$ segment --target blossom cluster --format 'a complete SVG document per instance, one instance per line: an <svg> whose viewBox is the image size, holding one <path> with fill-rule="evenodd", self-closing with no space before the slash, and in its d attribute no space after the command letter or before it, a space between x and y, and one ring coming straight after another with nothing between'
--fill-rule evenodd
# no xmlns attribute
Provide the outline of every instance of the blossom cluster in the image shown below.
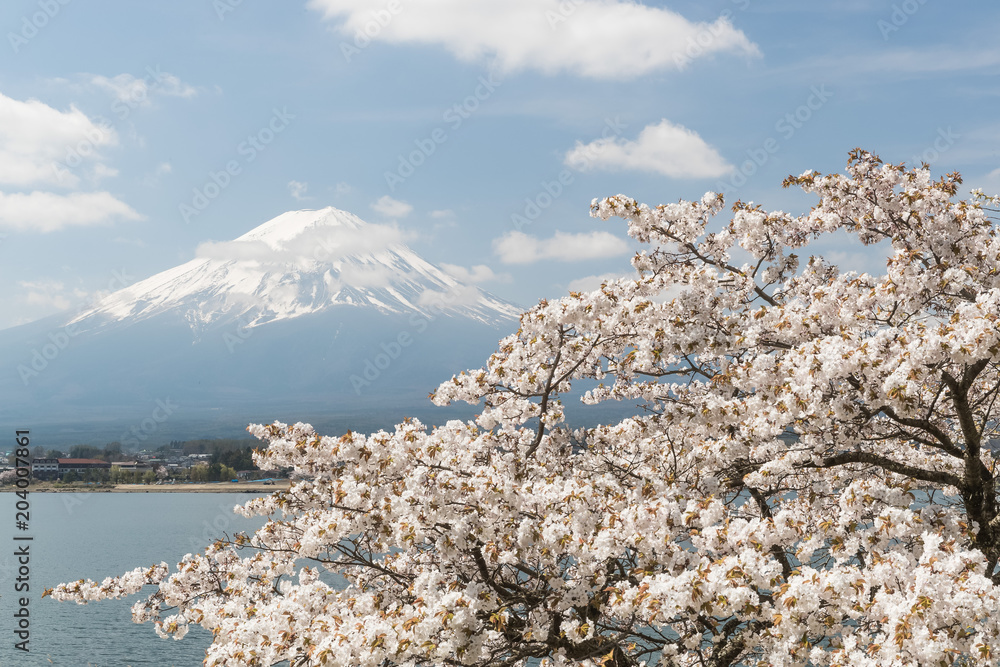
<svg viewBox="0 0 1000 667"><path fill-rule="evenodd" d="M428 428L415 420L369 435L322 436L306 424L253 425L249 430L268 445L255 459L263 469L291 469L299 480L290 488L236 508L246 516L268 516L265 526L187 556L170 574L164 564L104 581L61 584L50 595L80 602L134 594L147 584L156 590L133 609L136 621L153 621L161 635L180 637L192 623L214 632L206 665L479 665L699 665L850 666L994 664L1000 641L1000 510L997 503L994 404L1000 389L1000 240L985 196L957 202L958 174L932 180L927 169L892 165L857 149L842 176L809 172L787 179L820 200L808 214L798 216L737 201L730 221L718 225L722 195L652 208L621 195L593 202L593 216L625 219L630 236L649 247L634 257L635 275L532 307L483 367L458 374L435 390L434 403L465 401L483 406L476 420ZM884 275L846 271L806 250L817 237L839 232L887 250ZM631 417L587 429L568 423L561 397L586 380L585 404L619 401L639 405Z"/></svg>

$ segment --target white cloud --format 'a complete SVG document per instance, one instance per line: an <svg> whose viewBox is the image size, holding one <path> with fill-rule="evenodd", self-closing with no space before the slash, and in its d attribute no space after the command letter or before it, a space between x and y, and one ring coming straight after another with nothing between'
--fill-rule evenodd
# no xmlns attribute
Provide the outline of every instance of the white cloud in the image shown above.
<svg viewBox="0 0 1000 667"><path fill-rule="evenodd" d="M355 228L334 224L311 227L296 236L276 244L255 240L239 240L220 242L204 242L196 248L196 257L224 260L254 261L278 265L317 261L328 263L336 262L348 256L378 253L408 240L409 235L393 225L383 225L368 223L361 227Z"/></svg>
<svg viewBox="0 0 1000 667"><path fill-rule="evenodd" d="M60 111L37 100L20 101L0 94L0 184L21 188L48 186L76 189L81 185L80 171L86 176L89 183L95 184L102 179L117 176L118 170L104 163L100 154L102 148L117 145L119 136L110 125L96 123L75 107ZM114 219L139 220L141 215L106 191L90 192L72 192L66 195L35 190L30 192L0 192L0 226L15 229L48 232L71 226L83 226L107 223Z"/></svg>
<svg viewBox="0 0 1000 667"><path fill-rule="evenodd" d="M435 233L443 230L457 227L458 223L454 211L450 209L433 210L429 214L430 218L435 221L431 230Z"/></svg>
<svg viewBox="0 0 1000 667"><path fill-rule="evenodd" d="M75 193L65 195L36 191L29 194L14 193L10 194L0 193L0 226L13 229L49 232L73 226L87 226L109 222L113 219L140 220L145 217L107 192Z"/></svg>
<svg viewBox="0 0 1000 667"><path fill-rule="evenodd" d="M985 195L1000 195L1000 167L991 171L984 176L977 178L971 180L970 184L975 188L983 189Z"/></svg>
<svg viewBox="0 0 1000 667"><path fill-rule="evenodd" d="M20 299L25 303L31 306L40 307L48 311L68 309L73 303L82 300L88 293L79 289L67 289L63 282L52 280L44 280L42 281L18 281L18 286L23 290L19 295Z"/></svg>
<svg viewBox="0 0 1000 667"><path fill-rule="evenodd" d="M132 108L149 106L151 102L151 97L154 93L166 96L187 98L195 96L198 92L195 88L183 82L175 75L147 68L146 76L140 78L128 73L119 74L111 78L99 75L90 76L88 81L90 85L110 93L117 101L125 103Z"/></svg>
<svg viewBox="0 0 1000 667"><path fill-rule="evenodd" d="M288 183L289 191L292 197L300 201L306 198L305 195L308 188L308 183L293 180Z"/></svg>
<svg viewBox="0 0 1000 667"><path fill-rule="evenodd" d="M66 111L60 111L37 100L20 101L0 94L0 183L22 187L42 184L75 187L81 179L70 171L80 164L97 160L100 148L118 144L117 135L113 128L96 124L77 108L73 107Z"/></svg>
<svg viewBox="0 0 1000 667"><path fill-rule="evenodd" d="M405 202L394 199L387 195L385 195L371 205L371 208L381 215L390 218L403 218L413 211L413 206Z"/></svg>
<svg viewBox="0 0 1000 667"><path fill-rule="evenodd" d="M352 264L344 264L341 268L339 274L342 281L352 287L363 288L373 287L378 288L387 286L391 283L392 273L391 269L386 266L373 266L369 267Z"/></svg>
<svg viewBox="0 0 1000 667"><path fill-rule="evenodd" d="M155 187L160 183L161 177L172 173L172 165L168 162L162 162L156 166L153 172L145 175L143 179L143 184L148 187Z"/></svg>
<svg viewBox="0 0 1000 667"><path fill-rule="evenodd" d="M97 163L92 170L92 177L95 182L105 178L115 177L119 174L119 170L101 163Z"/></svg>
<svg viewBox="0 0 1000 667"><path fill-rule="evenodd" d="M445 292L430 290L423 291L418 298L417 305L425 308L442 309L453 307L474 305L481 300L481 293L475 286L467 285L457 287Z"/></svg>
<svg viewBox="0 0 1000 667"><path fill-rule="evenodd" d="M355 229L332 226L318 227L308 231L285 244L286 248L296 256L307 256L322 261L333 262L349 255L378 253L408 240L411 236L393 225L382 225L370 223L359 229Z"/></svg>
<svg viewBox="0 0 1000 667"><path fill-rule="evenodd" d="M150 104L149 97L149 87L146 81L135 77L130 74L120 74L110 78L104 76L96 75L90 78L90 82L93 86L108 92L118 101L126 102L135 106L146 106Z"/></svg>
<svg viewBox="0 0 1000 667"><path fill-rule="evenodd" d="M510 282L513 278L507 273L497 274L489 267L485 265L478 265L468 268L457 265L443 263L439 266L449 274L458 280L465 283L500 282Z"/></svg>
<svg viewBox="0 0 1000 667"><path fill-rule="evenodd" d="M382 25L376 22L376 11L386 12L383 0L310 0L309 7L322 12L325 18L339 20L339 32L352 38L371 24L372 39L399 44L441 45L463 61L494 58L505 71L536 69L548 74L567 72L591 78L633 78L663 69L681 69L693 58L720 52L733 52L746 56L759 56L759 49L724 17L710 23L691 22L672 10L617 0L458 0L405 0L403 10Z"/></svg>
<svg viewBox="0 0 1000 667"><path fill-rule="evenodd" d="M592 292L600 289L603 283L626 279L633 281L640 277L634 272L627 273L606 273L599 275L592 275L573 280L567 286L567 292ZM658 304L667 303L684 292L685 288L680 285L672 285L650 297L651 301Z"/></svg>
<svg viewBox="0 0 1000 667"><path fill-rule="evenodd" d="M336 196L343 196L351 193L354 189L351 185L345 182L337 182L333 188L333 191Z"/></svg>
<svg viewBox="0 0 1000 667"><path fill-rule="evenodd" d="M603 283L616 280L626 276L616 273L606 273L598 275L593 275L581 278L571 281L568 285L568 291L583 292L587 292L594 291L600 288Z"/></svg>
<svg viewBox="0 0 1000 667"><path fill-rule="evenodd" d="M594 169L615 170L633 170L659 173L672 178L705 178L722 176L734 168L695 132L680 125L675 125L664 119L659 124L646 126L635 141L620 139L613 137L599 139L588 144L577 143L576 147L565 155L564 162L569 167L582 171Z"/></svg>
<svg viewBox="0 0 1000 667"><path fill-rule="evenodd" d="M493 241L494 251L505 264L527 264L547 259L568 262L610 257L621 255L629 252L628 244L622 239L607 232L601 231L575 234L559 232L549 239L541 239L515 231Z"/></svg>
<svg viewBox="0 0 1000 667"><path fill-rule="evenodd" d="M197 89L183 82L176 76L172 74L157 71L153 73L155 82L153 87L155 91L166 96L188 98L193 97L197 95Z"/></svg>

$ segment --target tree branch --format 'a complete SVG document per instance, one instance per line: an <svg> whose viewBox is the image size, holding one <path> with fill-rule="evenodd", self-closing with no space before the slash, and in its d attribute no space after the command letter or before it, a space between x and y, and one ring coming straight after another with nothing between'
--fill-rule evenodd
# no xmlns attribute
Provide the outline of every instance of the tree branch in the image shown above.
<svg viewBox="0 0 1000 667"><path fill-rule="evenodd" d="M866 452L846 452L821 459L821 464L808 463L803 466L809 468L830 468L855 463L874 465L887 471L919 480L944 485L951 485L961 489L964 481L956 475L942 471L932 471L904 464L880 455Z"/></svg>

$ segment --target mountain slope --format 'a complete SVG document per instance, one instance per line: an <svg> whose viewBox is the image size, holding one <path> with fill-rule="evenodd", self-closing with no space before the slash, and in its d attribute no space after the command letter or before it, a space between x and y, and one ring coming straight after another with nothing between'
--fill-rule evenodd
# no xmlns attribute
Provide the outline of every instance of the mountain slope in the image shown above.
<svg viewBox="0 0 1000 667"><path fill-rule="evenodd" d="M501 338L517 329L518 307L461 282L408 249L394 228L367 224L347 212L329 209L285 213L230 242L202 244L195 259L119 290L74 318L53 318L0 332L0 418L73 433L74 426L101 422L111 431L149 424L159 400L179 406L165 423L155 423L147 438L198 436L197 432L177 432L178 424L211 421L241 429L248 421L301 420L321 423L333 414L349 417L376 414L388 421L432 409L425 397L442 381L463 369L482 366Z"/></svg>
<svg viewBox="0 0 1000 667"><path fill-rule="evenodd" d="M282 214L229 243L203 244L200 257L139 282L104 299L98 306L73 320L85 331L119 322L135 322L168 312L181 312L195 331L221 320L241 320L247 328L310 314L339 305L374 308L384 313L433 315L441 313L493 325L512 320L521 309L458 280L392 240L392 229L369 224L347 212L328 208L317 211L296 211Z"/></svg>

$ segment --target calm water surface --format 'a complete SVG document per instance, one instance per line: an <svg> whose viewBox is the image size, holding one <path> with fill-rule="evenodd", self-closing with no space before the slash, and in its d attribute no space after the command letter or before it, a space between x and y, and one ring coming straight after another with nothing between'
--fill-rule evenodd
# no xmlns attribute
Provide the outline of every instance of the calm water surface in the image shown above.
<svg viewBox="0 0 1000 667"><path fill-rule="evenodd" d="M225 532L257 529L265 519L250 520L232 513L232 507L253 498L254 494L136 493L132 494L94 493L90 494L30 493L30 530L15 529L15 494L0 492L0 666L63 665L67 667L139 667L193 667L202 664L205 649L211 642L211 633L194 626L183 640L159 639L151 624L135 625L131 620L130 608L140 596L80 605L40 598L42 591L60 583L84 578L97 580L163 561L172 566L186 554L197 551ZM14 649L17 599L24 594L13 590L18 567L14 553L20 543L13 540L14 536L30 536L30 654Z"/></svg>

